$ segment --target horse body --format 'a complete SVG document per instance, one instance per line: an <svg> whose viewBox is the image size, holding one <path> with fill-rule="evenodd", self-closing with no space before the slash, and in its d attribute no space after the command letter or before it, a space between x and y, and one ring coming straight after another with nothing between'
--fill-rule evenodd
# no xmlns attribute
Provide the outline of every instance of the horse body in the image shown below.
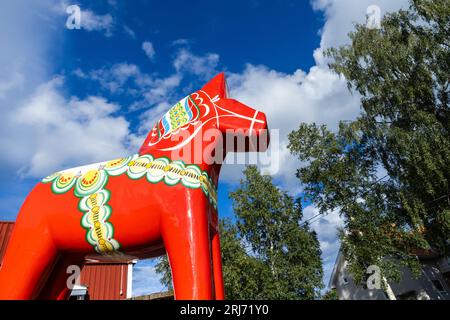
<svg viewBox="0 0 450 320"><path fill-rule="evenodd" d="M217 186L221 163L206 163L201 156L198 164L193 164L193 159L198 157L199 150L204 151L208 146L220 151L223 147L223 135L227 129L249 128L249 135L259 136L259 131L267 129L265 115L226 97L225 77L221 73L200 90L182 100L169 110L153 127L138 154L97 164L61 171L46 178L33 189L20 210L0 271L0 299L29 299L33 298L62 299L67 297L66 268L71 264L81 265L85 255L94 251L107 257L127 254L142 257L157 256L167 251L172 271L175 297L179 299L224 299L218 228L217 203ZM205 140L201 133L209 129L216 130Z"/></svg>
<svg viewBox="0 0 450 320"><path fill-rule="evenodd" d="M180 191L188 191L181 187L174 189L165 185L156 185L150 184L143 179L135 181L128 179L125 175L116 177L110 177L105 187L113 195L108 203L113 210L109 220L114 227L114 236L120 244L120 252L125 253L158 242L161 238L161 222L160 217L165 215L169 212L173 212L175 204L181 205L173 200ZM92 247L86 240L86 231L79 225L83 213L78 210L79 200L70 192L59 195L54 194L47 184L39 183L28 197L26 202L21 210L21 214L17 221L17 226L36 223L37 218L42 219L41 223L47 227L57 247L62 250L75 252L80 251L92 251ZM33 215L33 219L29 219L28 214ZM40 212L36 212L36 208L41 208ZM161 197L162 192L166 197ZM122 205L125 200L127 205Z"/></svg>

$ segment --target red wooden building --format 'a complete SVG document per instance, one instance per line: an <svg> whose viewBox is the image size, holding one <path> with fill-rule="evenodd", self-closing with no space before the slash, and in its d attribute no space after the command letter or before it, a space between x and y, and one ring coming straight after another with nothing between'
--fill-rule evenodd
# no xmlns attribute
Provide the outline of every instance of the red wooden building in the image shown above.
<svg viewBox="0 0 450 320"><path fill-rule="evenodd" d="M133 257L125 256L119 260L106 260L96 256L90 256L86 258L85 263L81 271L80 282L80 286L76 286L72 292L72 299L109 300L123 300L131 298L132 290L132 279L133 265L138 261ZM5 251L14 226L14 222L0 221L0 267L2 262Z"/></svg>

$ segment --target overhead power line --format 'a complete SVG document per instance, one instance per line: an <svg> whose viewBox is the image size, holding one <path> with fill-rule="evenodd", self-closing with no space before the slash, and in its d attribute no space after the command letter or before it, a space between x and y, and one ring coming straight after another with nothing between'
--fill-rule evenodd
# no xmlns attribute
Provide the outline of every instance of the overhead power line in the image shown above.
<svg viewBox="0 0 450 320"><path fill-rule="evenodd" d="M319 213L312 217L306 220L300 224L300 228L301 227L305 225L309 222L310 225L318 221L322 218L321 216L325 217L334 212L332 210L331 212L325 213ZM388 177L390 176L388 175L386 175L381 178L377 180L370 184L369 189L370 190L367 190L361 195L364 196L373 189L374 185ZM319 219L317 219L311 222L309 221L319 217Z"/></svg>

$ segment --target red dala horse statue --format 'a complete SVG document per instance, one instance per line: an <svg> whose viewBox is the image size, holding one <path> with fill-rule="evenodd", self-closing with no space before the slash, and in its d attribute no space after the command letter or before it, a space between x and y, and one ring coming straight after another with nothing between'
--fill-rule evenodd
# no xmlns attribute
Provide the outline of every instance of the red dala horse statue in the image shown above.
<svg viewBox="0 0 450 320"><path fill-rule="evenodd" d="M167 252L173 277L175 299L224 299L224 291L218 230L217 187L221 165L221 161L205 161L203 154L209 150L216 159L223 160L229 151L265 151L268 143L266 115L228 97L224 75L220 73L202 88L178 102L158 121L149 133L138 154L114 160L61 171L48 176L35 186L26 199L18 215L0 270L0 299L67 299L69 292L66 283L68 265L82 266L85 256L94 253L103 257L130 255L140 258L155 257ZM229 132L240 131L247 143L228 151L223 147ZM267 140L257 145L251 142L253 137ZM206 137L208 130L216 133ZM197 160L193 162L190 155L194 155Z"/></svg>

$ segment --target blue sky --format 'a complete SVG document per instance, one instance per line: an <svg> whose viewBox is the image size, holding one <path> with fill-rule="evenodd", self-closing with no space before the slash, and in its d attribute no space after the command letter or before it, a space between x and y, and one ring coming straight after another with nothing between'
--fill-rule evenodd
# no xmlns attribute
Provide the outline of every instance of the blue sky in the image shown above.
<svg viewBox="0 0 450 320"><path fill-rule="evenodd" d="M272 176L277 184L294 195L301 195L302 188L293 174L301 164L290 156L286 148L287 134L302 122L325 123L334 129L340 119L353 119L359 111L358 97L348 93L344 80L330 71L322 55L323 49L347 43L347 35L354 22L364 22L367 7L375 1L326 0L298 1L147 1L141 0L67 1L59 0L29 1L3 1L0 5L0 125L0 220L14 220L26 196L41 177L60 169L101 161L136 152L153 123L174 103L186 94L199 88L212 76L221 71L226 71L232 97L266 113L270 128L280 130L280 169ZM312 226L318 233L323 253L326 285L339 247L335 229L343 224L337 211L316 220ZM224 166L220 182L219 205L221 217L233 215L227 193L234 189L241 176L242 166ZM135 293L147 293L160 290L151 262L140 262L135 271ZM68 16L66 8L74 3L82 9L80 30L68 30L65 25ZM405 6L406 0L376 1L383 13ZM305 204L305 220L317 214L317 209L311 204Z"/></svg>

